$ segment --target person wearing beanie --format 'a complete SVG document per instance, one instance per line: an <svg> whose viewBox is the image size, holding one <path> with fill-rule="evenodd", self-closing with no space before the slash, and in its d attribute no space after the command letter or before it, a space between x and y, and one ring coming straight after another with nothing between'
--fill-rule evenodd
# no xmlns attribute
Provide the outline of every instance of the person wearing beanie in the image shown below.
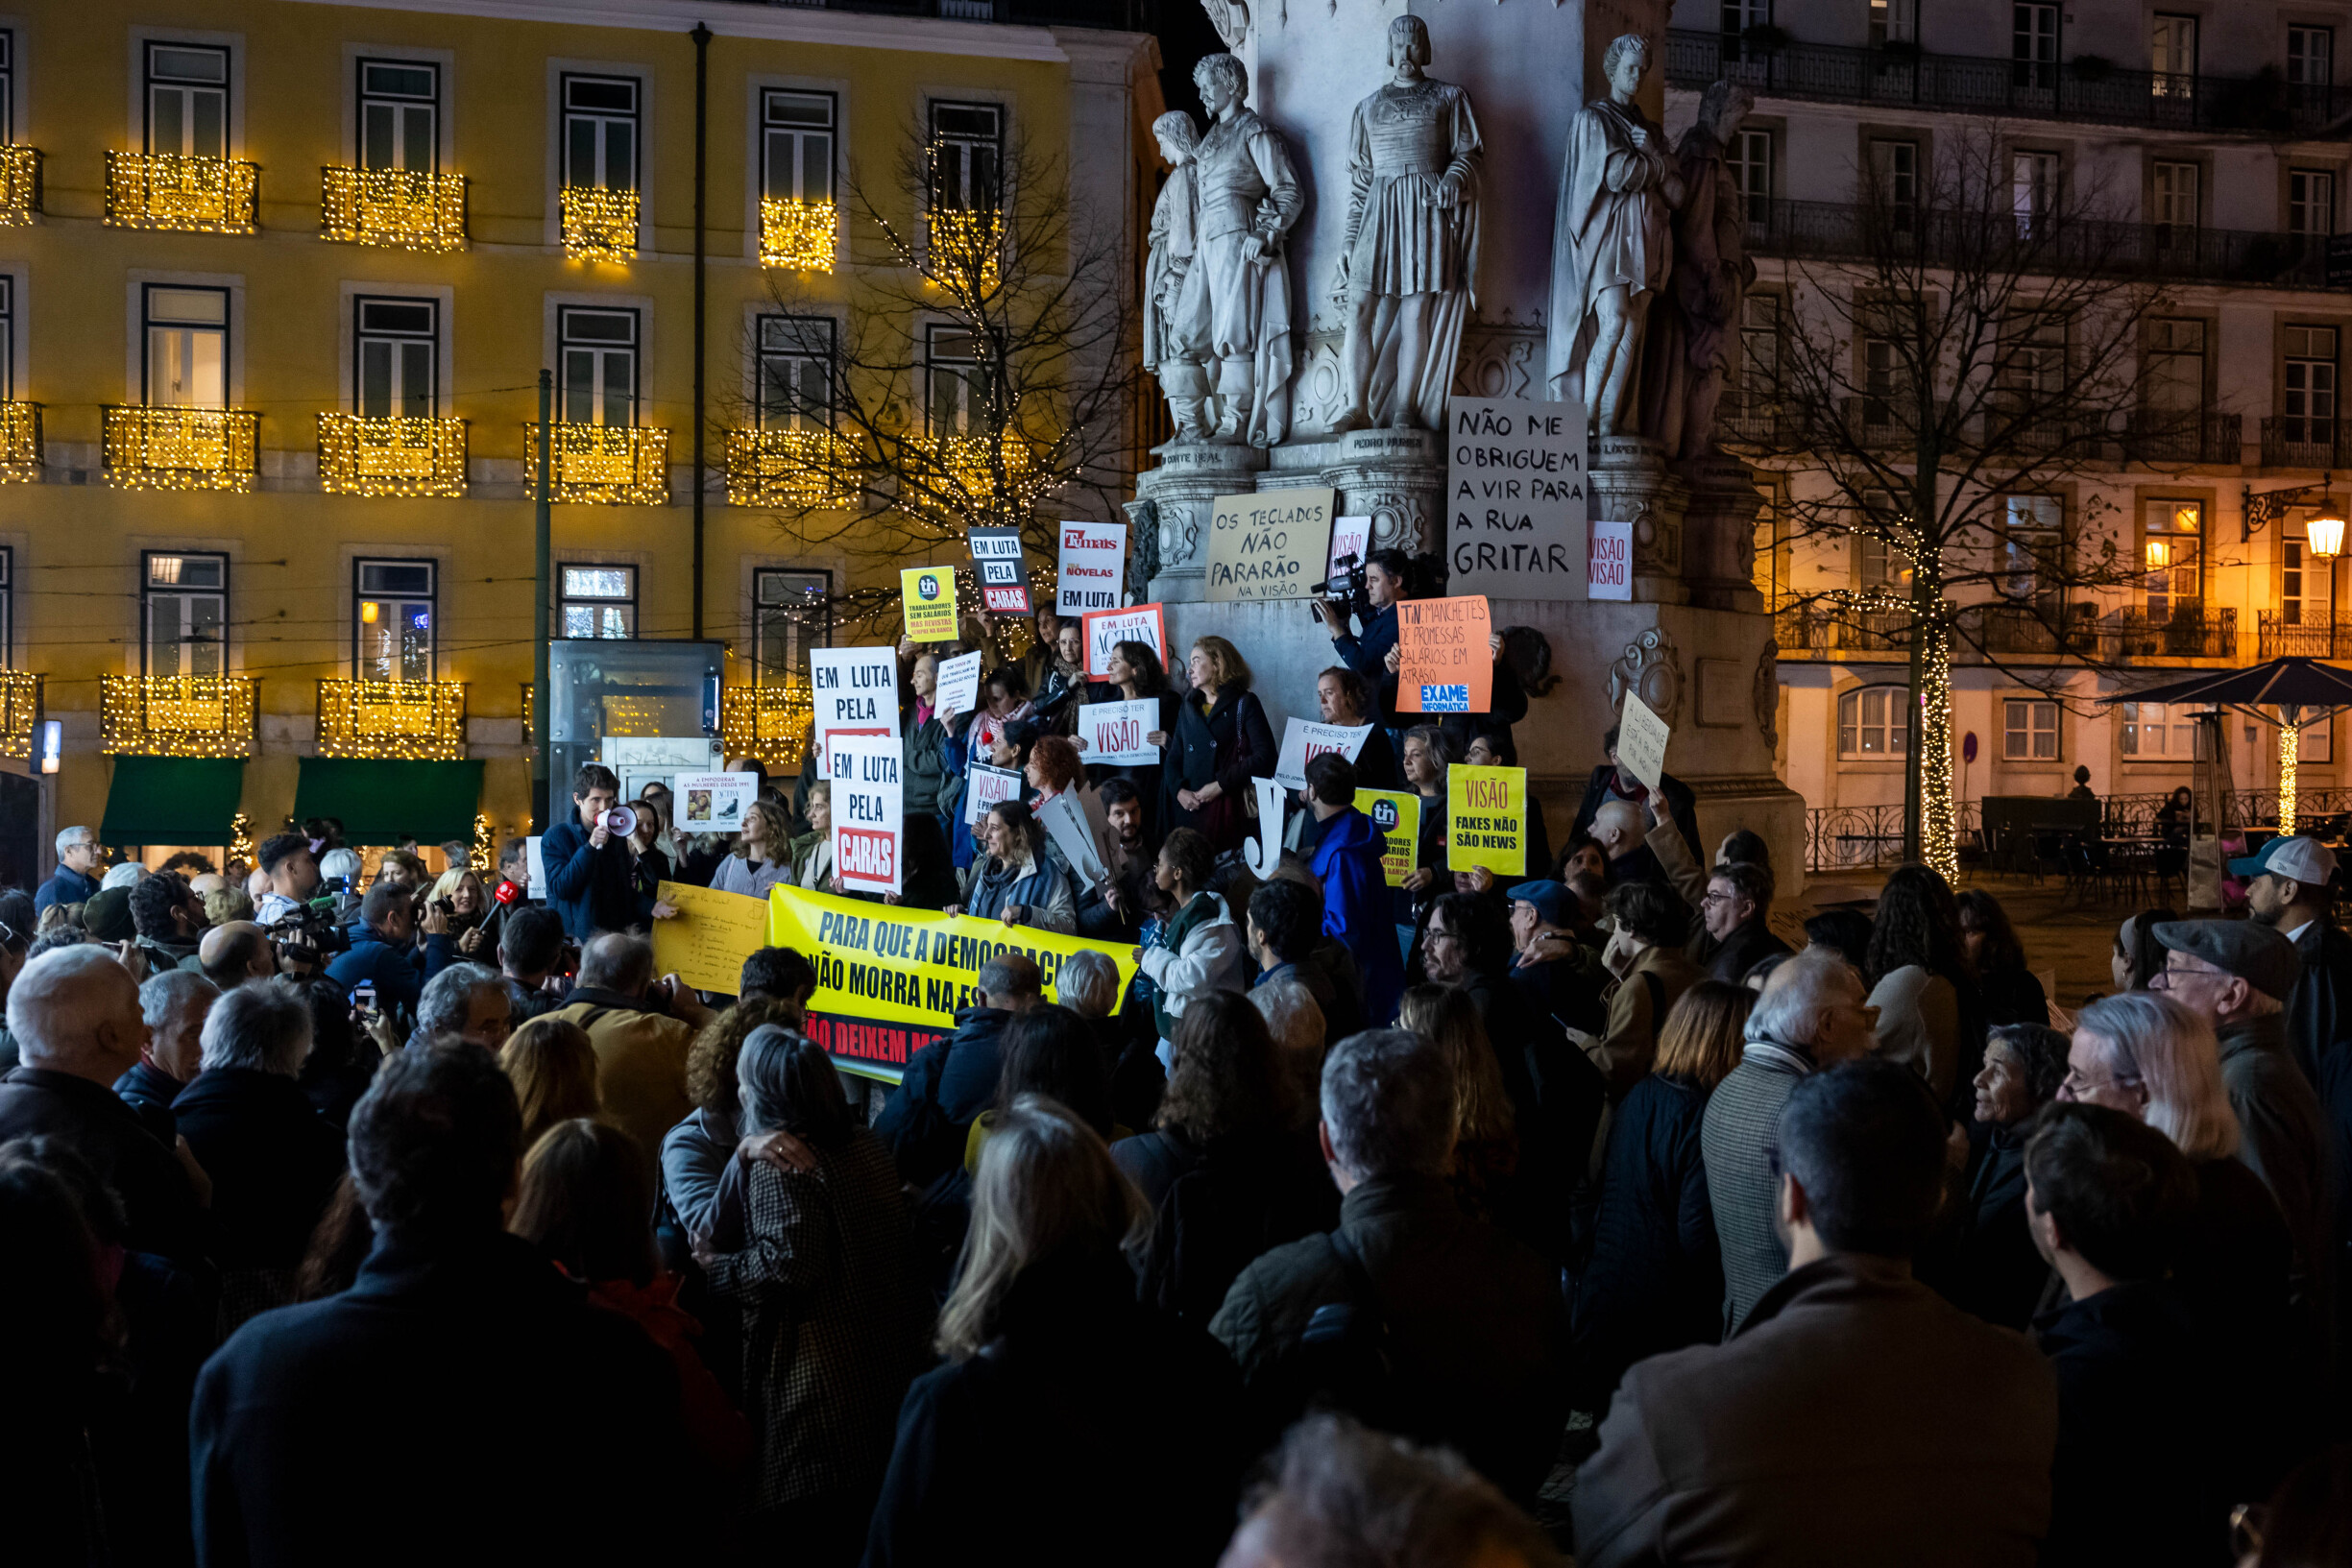
<svg viewBox="0 0 2352 1568"><path fill-rule="evenodd" d="M93 940L110 943L130 942L135 939L137 932L131 909L131 892L127 887L109 886L92 896L84 905L84 926Z"/></svg>

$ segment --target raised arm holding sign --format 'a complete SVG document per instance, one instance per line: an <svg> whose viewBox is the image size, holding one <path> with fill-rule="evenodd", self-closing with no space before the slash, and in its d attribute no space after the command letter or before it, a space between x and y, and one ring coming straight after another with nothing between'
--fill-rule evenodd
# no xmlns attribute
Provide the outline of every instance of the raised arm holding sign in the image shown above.
<svg viewBox="0 0 2352 1568"><path fill-rule="evenodd" d="M1616 752L1618 762L1649 790L1660 791L1664 772L1664 758L1671 732L1665 722L1631 689L1627 690L1621 713Z"/></svg>

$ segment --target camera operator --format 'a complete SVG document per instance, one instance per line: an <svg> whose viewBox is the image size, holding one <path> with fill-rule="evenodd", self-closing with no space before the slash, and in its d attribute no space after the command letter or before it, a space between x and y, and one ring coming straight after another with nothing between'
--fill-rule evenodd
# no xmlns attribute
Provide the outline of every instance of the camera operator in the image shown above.
<svg viewBox="0 0 2352 1568"><path fill-rule="evenodd" d="M422 954L415 949L415 891L403 883L379 880L362 899L362 925L350 949L333 959L327 967L327 976L348 994L364 981L373 981L380 1009L412 1015L424 984Z"/></svg>
<svg viewBox="0 0 2352 1568"><path fill-rule="evenodd" d="M308 839L300 833L288 832L273 835L261 843L258 850L259 870L268 880L268 888L255 900L255 922L265 928L272 927L318 893L322 872Z"/></svg>
<svg viewBox="0 0 2352 1568"><path fill-rule="evenodd" d="M625 837L609 831L602 819L618 801L618 781L611 769L593 761L579 767L571 786L577 819L554 824L543 838L542 856L548 881L547 905L561 916L568 936L584 943L599 930L623 930L638 919L633 876L634 857Z"/></svg>
<svg viewBox="0 0 2352 1568"><path fill-rule="evenodd" d="M1310 600L1311 613L1330 629L1337 658L1374 688L1387 672L1386 657L1398 641L1394 604L1410 595L1407 590L1408 558L1402 549L1387 547L1371 551L1362 570L1363 595L1350 605L1335 605L1325 600ZM1361 616L1364 628L1360 637L1348 631L1351 616Z"/></svg>

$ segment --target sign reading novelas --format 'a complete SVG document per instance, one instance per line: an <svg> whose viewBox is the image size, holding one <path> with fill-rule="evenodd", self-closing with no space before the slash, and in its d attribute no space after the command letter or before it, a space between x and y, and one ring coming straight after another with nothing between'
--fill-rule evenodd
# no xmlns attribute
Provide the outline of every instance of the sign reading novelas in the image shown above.
<svg viewBox="0 0 2352 1568"><path fill-rule="evenodd" d="M1015 528L976 527L968 530L968 548L974 562L983 608L992 613L1023 615L1031 613L1032 605L1024 563L1020 531Z"/></svg>
<svg viewBox="0 0 2352 1568"><path fill-rule="evenodd" d="M1396 606L1400 659L1396 706L1401 712L1485 712L1491 706L1492 668L1490 606L1483 594L1465 597L1402 600Z"/></svg>
<svg viewBox="0 0 2352 1568"><path fill-rule="evenodd" d="M1546 600L1587 598L1586 412L1581 401L1541 401L1509 398L1453 398L1448 405L1449 519L1446 542L1450 592Z"/></svg>
<svg viewBox="0 0 2352 1568"><path fill-rule="evenodd" d="M1335 491L1302 488L1220 496L1213 503L1207 565L1207 597L1211 602L1310 598L1327 565L1326 550L1331 532Z"/></svg>
<svg viewBox="0 0 2352 1568"><path fill-rule="evenodd" d="M1056 591L1056 610L1065 616L1117 608L1121 600L1127 530L1126 524L1064 520L1059 527L1059 553Z"/></svg>

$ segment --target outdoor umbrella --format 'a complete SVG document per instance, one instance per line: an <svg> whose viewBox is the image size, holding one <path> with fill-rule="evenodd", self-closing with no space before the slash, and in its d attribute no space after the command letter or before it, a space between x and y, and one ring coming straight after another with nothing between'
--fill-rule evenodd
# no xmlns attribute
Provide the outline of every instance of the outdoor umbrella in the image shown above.
<svg viewBox="0 0 2352 1568"><path fill-rule="evenodd" d="M2101 705L2137 702L2233 707L2252 718L2280 727L2279 829L2283 833L2294 831L2296 744L2291 739L2304 726L2322 721L2340 709L2352 708L2352 673L2310 657L2283 657L2242 669L2202 674L2170 684L2099 698ZM2276 716L2260 712L2262 706L2276 709Z"/></svg>

